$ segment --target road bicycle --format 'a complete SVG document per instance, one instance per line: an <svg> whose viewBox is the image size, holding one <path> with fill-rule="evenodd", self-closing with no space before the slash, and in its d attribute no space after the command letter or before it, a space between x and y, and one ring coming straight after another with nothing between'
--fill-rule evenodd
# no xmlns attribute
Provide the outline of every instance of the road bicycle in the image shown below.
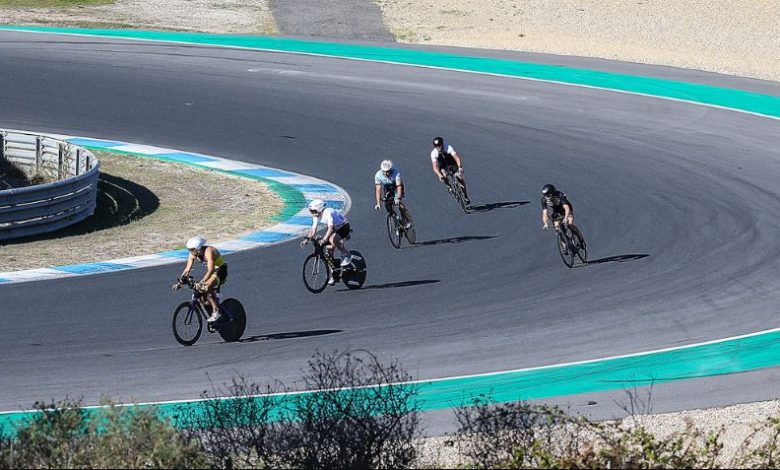
<svg viewBox="0 0 780 470"><path fill-rule="evenodd" d="M406 218L401 215L399 204L394 202L394 196L389 191L385 198L384 204L387 212L387 223L388 235L392 246L398 249L401 247L402 238L406 238L409 244L415 244L416 240L416 232L414 220L409 212L408 208L405 208Z"/></svg>
<svg viewBox="0 0 780 470"><path fill-rule="evenodd" d="M351 264L341 267L341 259L328 256L323 246L321 236L313 239L307 238L307 242L311 242L314 251L303 262L303 281L306 288L313 293L322 293L328 285L328 279L332 276L336 282L342 281L348 289L360 289L365 282L367 274L367 265L361 253L355 250L350 250Z"/></svg>
<svg viewBox="0 0 780 470"><path fill-rule="evenodd" d="M221 317L214 323L206 321L211 312L212 308L206 293L199 290L192 275L178 280L178 286L187 285L192 291L192 300L181 303L174 311L172 321L173 334L177 342L185 346L190 346L197 342L203 332L203 322L207 323L207 328L210 333L218 332L226 342L234 342L239 340L245 331L246 323L246 314L243 306L237 299L229 298L220 302L219 306ZM218 299L222 295L217 293Z"/></svg>
<svg viewBox="0 0 780 470"><path fill-rule="evenodd" d="M570 268L574 267L575 255L583 264L587 264L587 246L581 231L578 227L573 228L563 219L556 230L556 237L559 253L565 265Z"/></svg>
<svg viewBox="0 0 780 470"><path fill-rule="evenodd" d="M466 198L464 187L457 178L456 173L448 169L445 169L445 176L450 194L451 193L465 213L469 213L469 205Z"/></svg>

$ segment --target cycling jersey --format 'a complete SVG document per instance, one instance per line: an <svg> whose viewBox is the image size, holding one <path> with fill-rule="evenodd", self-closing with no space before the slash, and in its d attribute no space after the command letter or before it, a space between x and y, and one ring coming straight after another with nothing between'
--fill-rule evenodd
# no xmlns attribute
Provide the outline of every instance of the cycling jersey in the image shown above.
<svg viewBox="0 0 780 470"><path fill-rule="evenodd" d="M448 144L446 152L441 151L441 154L437 148L434 148L431 152L431 161L438 163L440 169L444 169L453 166L458 166L453 156L455 152L454 148Z"/></svg>
<svg viewBox="0 0 780 470"><path fill-rule="evenodd" d="M220 286L224 284L226 280L227 274L227 270L228 266L223 256L219 251L214 248L218 254L214 261L214 268L215 272L213 276L216 276L217 279L214 285L215 288ZM205 256L206 250L203 249L204 257L198 256L198 260L203 264L206 269L208 269L208 265Z"/></svg>
<svg viewBox="0 0 780 470"><path fill-rule="evenodd" d="M333 225L334 229L338 229L342 226L347 223L347 221L343 214L339 210L328 207L323 210L319 216L312 216L313 221L312 228L316 230L317 224L322 223L329 226Z"/></svg>
<svg viewBox="0 0 780 470"><path fill-rule="evenodd" d="M377 171L375 175L375 184L380 185L387 187L389 186L392 187L403 184L399 170L395 168L391 169L389 176L385 174L382 170Z"/></svg>
<svg viewBox="0 0 780 470"><path fill-rule="evenodd" d="M569 205L571 213L573 213L573 207L564 193L560 191L556 191L550 198L542 196L541 203L542 209L547 211L552 217L556 218L565 214L564 205Z"/></svg>

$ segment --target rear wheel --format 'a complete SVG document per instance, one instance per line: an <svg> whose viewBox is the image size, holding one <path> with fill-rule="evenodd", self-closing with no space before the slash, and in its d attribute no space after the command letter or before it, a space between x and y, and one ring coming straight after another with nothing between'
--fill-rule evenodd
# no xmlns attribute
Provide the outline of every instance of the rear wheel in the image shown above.
<svg viewBox="0 0 780 470"><path fill-rule="evenodd" d="M564 228L562 227L557 233L557 239L558 249L561 257L563 261L567 267L572 268L574 263L574 254L571 246L563 232Z"/></svg>
<svg viewBox="0 0 780 470"><path fill-rule="evenodd" d="M243 305L237 300L233 298L228 298L221 303L221 308L226 311L228 318L225 318L225 323L219 323L216 326L221 337L227 342L234 342L239 340L245 331L246 323L246 315Z"/></svg>
<svg viewBox="0 0 780 470"><path fill-rule="evenodd" d="M396 248L400 248L401 244L401 231L399 222L397 216L394 211L387 214L387 223L388 235L392 246Z"/></svg>
<svg viewBox="0 0 780 470"><path fill-rule="evenodd" d="M350 289L359 289L364 285L367 275L367 265L365 260L359 252L351 249L350 254L352 257L352 267L346 269L342 269L342 280L345 286L346 286Z"/></svg>
<svg viewBox="0 0 780 470"><path fill-rule="evenodd" d="M327 287L327 283L330 273L330 268L323 258L323 257L313 253L306 258L303 265L303 280L306 287L311 293L320 293Z"/></svg>
<svg viewBox="0 0 780 470"><path fill-rule="evenodd" d="M577 246L577 255L583 264L587 264L587 249L585 241L583 236L578 226L576 229L570 230L574 237L572 237Z"/></svg>
<svg viewBox="0 0 780 470"><path fill-rule="evenodd" d="M191 302L183 302L178 306L174 312L172 320L172 327L175 339L181 344L185 346L191 346L198 340L201 335L203 327L203 318L196 305Z"/></svg>

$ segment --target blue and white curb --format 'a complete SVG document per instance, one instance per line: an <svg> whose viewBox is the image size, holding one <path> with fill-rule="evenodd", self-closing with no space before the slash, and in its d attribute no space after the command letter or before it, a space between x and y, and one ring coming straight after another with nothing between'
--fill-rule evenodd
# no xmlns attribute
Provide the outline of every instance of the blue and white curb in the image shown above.
<svg viewBox="0 0 780 470"><path fill-rule="evenodd" d="M218 171L241 178L274 181L301 195L304 202L293 216L281 222L254 232L247 233L235 239L217 242L213 244L224 254L282 243L303 236L311 225L311 217L307 208L308 201L318 198L325 200L328 206L342 209L345 213L349 211L352 203L348 193L341 188L324 180L279 169L220 158L212 156L138 144L82 137L51 134L46 135L77 145L102 150L130 153L143 157L183 164L203 169ZM17 283L75 277L178 263L186 259L188 252L184 249L147 255L64 266L56 266L12 272L0 272L0 284Z"/></svg>

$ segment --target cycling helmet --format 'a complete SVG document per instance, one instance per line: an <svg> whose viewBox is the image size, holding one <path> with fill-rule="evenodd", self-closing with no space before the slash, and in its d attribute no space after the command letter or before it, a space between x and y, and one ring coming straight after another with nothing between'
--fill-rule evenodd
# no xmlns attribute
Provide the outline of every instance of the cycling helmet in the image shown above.
<svg viewBox="0 0 780 470"><path fill-rule="evenodd" d="M325 207L325 202L321 199L314 199L309 203L308 207L309 211L314 212L321 213Z"/></svg>
<svg viewBox="0 0 780 470"><path fill-rule="evenodd" d="M542 189L542 195L545 196L551 195L556 192L556 189L554 185L550 184L545 184Z"/></svg>
<svg viewBox="0 0 780 470"><path fill-rule="evenodd" d="M187 241L186 246L188 250L200 250L204 246L206 242L205 238L198 236L194 236Z"/></svg>
<svg viewBox="0 0 780 470"><path fill-rule="evenodd" d="M391 171L392 170L394 166L392 160L384 160L383 162L382 160L380 167L383 172Z"/></svg>
<svg viewBox="0 0 780 470"><path fill-rule="evenodd" d="M444 145L444 141L443 138L444 137L438 136L433 139L433 145L436 146L442 146Z"/></svg>

